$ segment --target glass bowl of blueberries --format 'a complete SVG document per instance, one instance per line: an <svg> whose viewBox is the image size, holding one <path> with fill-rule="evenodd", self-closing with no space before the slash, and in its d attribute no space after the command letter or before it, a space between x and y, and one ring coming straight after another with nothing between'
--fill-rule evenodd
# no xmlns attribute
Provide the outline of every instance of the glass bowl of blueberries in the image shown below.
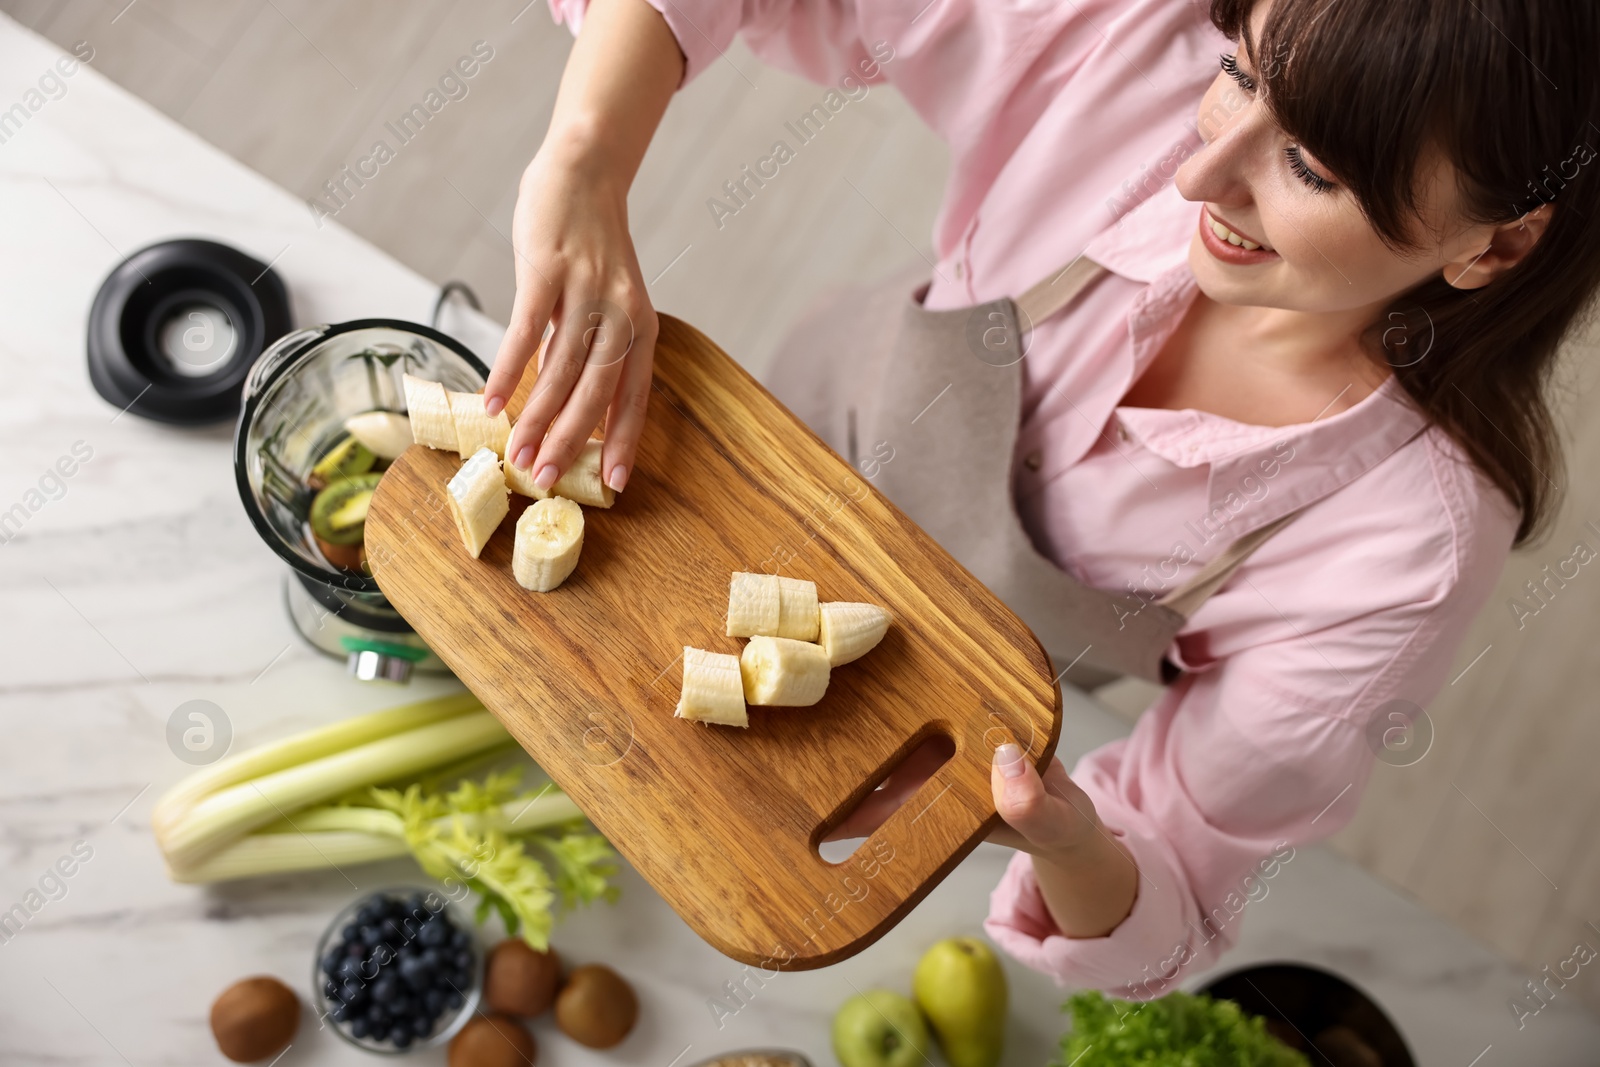
<svg viewBox="0 0 1600 1067"><path fill-rule="evenodd" d="M480 1001L484 955L468 915L436 889L400 886L369 891L338 913L318 942L313 980L313 1002L334 1031L354 1045L370 1052L392 1055L444 1044L468 1021Z"/></svg>

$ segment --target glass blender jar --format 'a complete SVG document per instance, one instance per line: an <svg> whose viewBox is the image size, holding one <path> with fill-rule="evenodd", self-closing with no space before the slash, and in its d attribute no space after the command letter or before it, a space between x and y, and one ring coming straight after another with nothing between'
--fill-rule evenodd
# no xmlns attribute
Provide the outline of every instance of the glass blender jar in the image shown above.
<svg viewBox="0 0 1600 1067"><path fill-rule="evenodd" d="M484 387L489 369L461 343L430 327L398 320L366 319L299 330L281 338L258 357L244 382L243 405L235 436L236 479L246 512L262 539L292 568L285 587L288 610L296 629L317 649L347 660L351 673L359 679L406 682L413 670L448 674L448 670L385 599L369 573L332 563L319 547L311 529L312 469L346 434L345 419L369 411L405 412L403 373L441 382L447 389L476 392Z"/></svg>

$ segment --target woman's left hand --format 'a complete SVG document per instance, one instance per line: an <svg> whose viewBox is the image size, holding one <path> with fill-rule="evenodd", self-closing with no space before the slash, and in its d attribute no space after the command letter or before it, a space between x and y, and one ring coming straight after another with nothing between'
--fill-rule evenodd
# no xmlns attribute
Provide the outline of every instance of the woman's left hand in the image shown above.
<svg viewBox="0 0 1600 1067"><path fill-rule="evenodd" d="M991 785L996 809L1004 822L988 835L991 841L1039 856L1075 852L1092 837L1106 833L1087 794L1071 780L1059 759L1053 759L1042 777L1016 744L1007 743L996 748L991 769Z"/></svg>

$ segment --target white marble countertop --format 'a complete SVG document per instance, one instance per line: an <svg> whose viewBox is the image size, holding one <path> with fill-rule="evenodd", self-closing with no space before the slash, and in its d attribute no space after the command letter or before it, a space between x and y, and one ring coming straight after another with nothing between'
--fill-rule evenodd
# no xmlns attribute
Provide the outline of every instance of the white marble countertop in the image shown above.
<svg viewBox="0 0 1600 1067"><path fill-rule="evenodd" d="M426 319L436 287L333 224L318 228L304 205L85 68L0 144L0 357L8 387L0 395L0 512L25 499L44 471L81 441L93 454L0 550L0 724L0 911L19 900L79 840L93 854L0 952L0 1063L22 1065L220 1063L205 1023L211 997L239 976L271 972L306 990L313 942L332 912L357 892L340 873L276 878L207 889L169 884L146 824L154 797L189 769L166 749L164 723L180 702L204 698L222 707L241 746L440 689L442 682L416 682L409 692L358 683L294 635L281 602L286 569L253 533L238 502L229 453L231 426L185 431L118 414L89 388L83 353L87 308L103 276L127 253L164 237L211 236L273 263L291 288L297 325L372 316ZM1600 1044L1600 1022L1559 998L1518 1032L1508 1005L1526 978L1471 939L1322 849L1303 849L1247 912L1242 942L1224 966L1278 958L1318 963L1357 981L1390 1010L1425 1065L1592 1064ZM535 1026L546 1064L683 1064L740 1046L790 1045L829 1065L827 1019L854 986L907 988L914 959L934 939L977 931L1008 852L984 845L881 942L841 966L775 977L719 1028L707 1004L741 968L700 942L644 883L625 871L621 904L580 913L558 927L554 942L569 960L610 962L638 986L645 1009L638 1029L618 1050L600 1055L565 1040L545 1019ZM1046 978L1010 965L1013 996L1007 1064L1045 1064L1062 1029L1061 992ZM0 110L23 98L60 53L0 15ZM1061 753L1068 759L1126 728L1086 698L1071 697ZM282 1067L362 1060L308 1017ZM354 871L363 887L416 879L414 866L401 861ZM466 339L488 358L495 338L481 330ZM427 1052L413 1062L443 1063L443 1052Z"/></svg>

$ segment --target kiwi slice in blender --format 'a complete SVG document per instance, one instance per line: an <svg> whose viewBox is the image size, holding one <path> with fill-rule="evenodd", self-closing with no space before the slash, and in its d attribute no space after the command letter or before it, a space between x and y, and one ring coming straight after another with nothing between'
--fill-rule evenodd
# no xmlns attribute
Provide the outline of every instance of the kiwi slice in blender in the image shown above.
<svg viewBox="0 0 1600 1067"><path fill-rule="evenodd" d="M356 545L362 541L364 525L374 490L382 477L382 473L370 472L342 478L332 482L318 492L311 505L309 520L313 534L319 541L334 545Z"/></svg>
<svg viewBox="0 0 1600 1067"><path fill-rule="evenodd" d="M362 474L371 470L377 462L377 456L353 436L346 435L312 467L307 480L312 487L319 490L330 486L338 480Z"/></svg>

